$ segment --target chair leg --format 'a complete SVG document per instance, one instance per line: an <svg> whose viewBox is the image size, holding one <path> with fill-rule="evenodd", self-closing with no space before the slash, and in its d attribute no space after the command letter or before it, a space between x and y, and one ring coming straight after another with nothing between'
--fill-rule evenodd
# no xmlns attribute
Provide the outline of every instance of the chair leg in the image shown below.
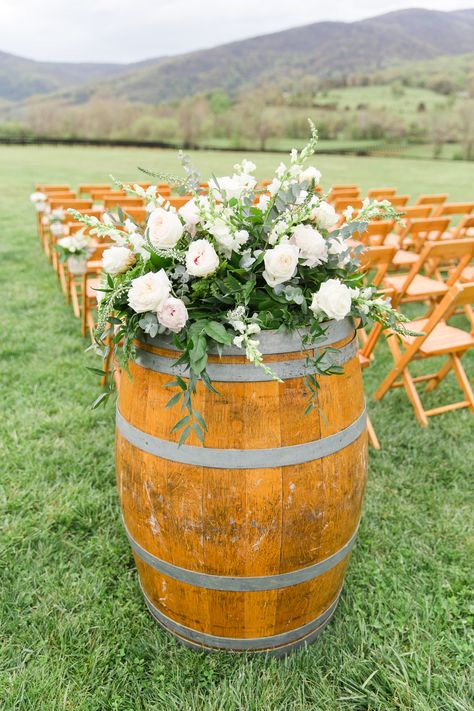
<svg viewBox="0 0 474 711"><path fill-rule="evenodd" d="M380 444L374 429L371 421L369 417L367 415L367 426L368 436L369 442L372 447L377 450L380 450Z"/></svg>
<svg viewBox="0 0 474 711"><path fill-rule="evenodd" d="M81 333L84 338L87 332L88 316L87 280L87 276L88 275L84 274L81 281L81 297L82 295L81 304Z"/></svg>
<svg viewBox="0 0 474 711"><path fill-rule="evenodd" d="M426 388L426 392L430 392L436 388L447 375L450 371L452 369L453 365L451 358L448 358L447 362L441 368L436 374L427 384Z"/></svg>
<svg viewBox="0 0 474 711"><path fill-rule="evenodd" d="M470 403L469 408L470 412L474 412L474 394L466 374L463 367L459 356L453 354L451 357L452 361L453 368L459 385L466 397L466 400Z"/></svg>
<svg viewBox="0 0 474 711"><path fill-rule="evenodd" d="M428 425L428 419L425 413L419 396L412 378L406 367L403 371L402 376L404 382L404 386L408 396L414 408L416 417L422 426L427 427Z"/></svg>
<svg viewBox="0 0 474 711"><path fill-rule="evenodd" d="M464 307L464 311L467 318L470 324L471 328L471 332L474 333L474 311L471 305L467 304Z"/></svg>
<svg viewBox="0 0 474 711"><path fill-rule="evenodd" d="M392 386L394 382L401 373L401 371L397 369L397 363L401 357L401 351L397 340L395 336L391 336L387 338L387 343L392 354L395 364L395 366L386 377L376 391L374 395L374 400L381 400L383 397Z"/></svg>

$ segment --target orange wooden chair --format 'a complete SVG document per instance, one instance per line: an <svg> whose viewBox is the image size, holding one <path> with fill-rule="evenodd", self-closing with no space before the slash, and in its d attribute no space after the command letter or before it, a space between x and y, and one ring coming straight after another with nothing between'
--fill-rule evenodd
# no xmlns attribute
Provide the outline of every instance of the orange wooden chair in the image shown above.
<svg viewBox="0 0 474 711"><path fill-rule="evenodd" d="M72 198L72 199L55 198L49 200L49 205L52 211L55 210L63 210L65 219L67 215L67 210L71 208L79 210L89 210L92 206L92 200ZM52 262L55 269L57 272L58 264L58 257L57 252L53 249L57 239L47 227L43 234L43 242L46 254Z"/></svg>
<svg viewBox="0 0 474 711"><path fill-rule="evenodd" d="M474 239L462 239L427 243L419 255L417 261L407 274L390 274L384 278L384 286L394 289L396 293L396 303L407 302L419 302L430 301L434 303L446 294L451 286L457 282L464 269L468 266L474 255ZM452 267L445 280L440 278L436 268L437 264L449 262ZM430 274L437 274L439 278L423 275L422 271L427 268Z"/></svg>
<svg viewBox="0 0 474 711"><path fill-rule="evenodd" d="M109 243L96 244L94 252L87 261L87 269L80 279L80 285L77 281L73 280L72 287L75 292L75 297L79 306L81 321L81 333L84 338L89 331L92 342L95 325L94 311L97 306L97 291L100 287L100 276L102 269L102 257L104 250L114 245Z"/></svg>
<svg viewBox="0 0 474 711"><path fill-rule="evenodd" d="M427 240L434 241L440 241L449 224L449 218L427 218L421 219L417 218L408 221L400 234L389 234L383 243L398 246L398 251L394 258L393 265L394 269L397 270L408 268L417 263L417 253L419 253Z"/></svg>
<svg viewBox="0 0 474 711"><path fill-rule="evenodd" d="M390 196L394 196L397 190L396 188L392 187L385 188L373 188L367 191L367 197L371 199L376 199L378 200L384 198L390 199Z"/></svg>
<svg viewBox="0 0 474 711"><path fill-rule="evenodd" d="M375 246L379 246L383 244L388 234L390 234L394 224L393 220L375 220L368 223L366 231L362 233L355 232L353 238L360 243L366 245Z"/></svg>
<svg viewBox="0 0 474 711"><path fill-rule="evenodd" d="M169 202L170 206L176 209L180 208L192 199L192 195L183 195L185 196L170 197L167 201Z"/></svg>
<svg viewBox="0 0 474 711"><path fill-rule="evenodd" d="M367 335L363 329L358 329L359 334L363 332L365 336L363 344L359 352L359 360L362 370L367 369L373 361L373 352L384 329L383 325L377 322L373 326ZM369 442L373 448L379 450L381 447L373 425L371 419L367 416L367 426ZM384 291L384 296L392 300L394 294L393 290L388 289Z"/></svg>
<svg viewBox="0 0 474 711"><path fill-rule="evenodd" d="M404 208L406 205L410 197L409 195L390 195L386 196L380 196L379 200L387 199L393 207L398 208Z"/></svg>
<svg viewBox="0 0 474 711"><path fill-rule="evenodd" d="M374 394L376 400L381 400L390 388L403 387L414 408L415 414L420 424L424 427L428 426L428 417L461 408L467 408L474 413L474 395L468 378L461 362L461 358L466 352L474 347L474 335L463 330L446 324L449 318L458 306L474 304L474 281L463 285L453 285L428 318L415 320L405 325L410 329L424 334L419 336L401 336L402 347L395 337L390 337L388 341L395 365ZM416 383L427 382L426 391L433 391L444 379L450 371L454 372L459 386L465 398L457 402L425 410L416 387ZM413 377L409 371L409 365L415 360L421 360L439 356L447 356L447 362L435 373Z"/></svg>
<svg viewBox="0 0 474 711"><path fill-rule="evenodd" d="M359 198L360 192L359 188L349 189L333 189L329 193L327 201L334 204L337 200L341 200L350 198L354 200Z"/></svg>
<svg viewBox="0 0 474 711"><path fill-rule="evenodd" d="M67 184L36 184L35 189L40 192L46 193L53 192L59 192L70 191L70 186Z"/></svg>
<svg viewBox="0 0 474 711"><path fill-rule="evenodd" d="M474 215L467 215L462 218L458 224L452 229L451 236L452 239L458 239L464 237L469 237L474 236Z"/></svg>
<svg viewBox="0 0 474 711"><path fill-rule="evenodd" d="M419 196L415 202L415 206L420 205L439 205L445 203L448 197L448 194L424 194Z"/></svg>
<svg viewBox="0 0 474 711"><path fill-rule="evenodd" d="M438 217L450 216L457 215L467 215L471 214L474 209L474 201L467 202L443 203L438 206L433 212L433 216Z"/></svg>
<svg viewBox="0 0 474 711"><path fill-rule="evenodd" d="M396 247L389 245L381 245L379 246L372 246L367 248L361 253L360 260L360 267L362 271L366 273L371 272L375 272L372 276L371 283L375 286L381 285L393 260L393 258L397 251Z"/></svg>
<svg viewBox="0 0 474 711"><path fill-rule="evenodd" d="M115 190L110 186L103 188L95 188L90 191L91 198L96 202L101 202L107 197L113 198L114 197L126 197L127 195L126 190Z"/></svg>
<svg viewBox="0 0 474 711"><path fill-rule="evenodd" d="M404 220L420 218L428 218L432 212L433 206L429 205L422 205L416 206L404 205L400 211ZM396 227L397 231L403 231L403 226L398 224Z"/></svg>
<svg viewBox="0 0 474 711"><path fill-rule="evenodd" d="M346 197L342 198L338 197L334 200L333 205L336 213L341 214L349 207L353 207L355 211L362 208L363 201L358 198Z"/></svg>
<svg viewBox="0 0 474 711"><path fill-rule="evenodd" d="M350 191L354 191L354 190L358 191L358 195L360 193L360 189L358 185L356 184L336 184L332 185L331 190L338 191L345 191L349 190ZM270 184L271 180L267 183Z"/></svg>
<svg viewBox="0 0 474 711"><path fill-rule="evenodd" d="M103 191L109 191L113 188L108 184L91 184L80 184L77 192L81 195L91 195L92 197L92 192Z"/></svg>
<svg viewBox="0 0 474 711"><path fill-rule="evenodd" d="M142 198L134 197L123 197L119 196L115 197L111 196L108 196L103 199L104 210L108 210L112 208L121 207L124 212L127 208L134 207L144 207L144 202Z"/></svg>

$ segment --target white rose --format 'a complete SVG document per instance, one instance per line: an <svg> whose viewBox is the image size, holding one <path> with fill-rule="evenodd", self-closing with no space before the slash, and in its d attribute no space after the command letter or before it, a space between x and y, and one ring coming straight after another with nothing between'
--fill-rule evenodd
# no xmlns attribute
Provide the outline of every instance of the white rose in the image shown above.
<svg viewBox="0 0 474 711"><path fill-rule="evenodd" d="M125 247L117 246L104 250L102 257L102 265L105 272L112 275L115 275L126 272L135 262L136 258L132 251Z"/></svg>
<svg viewBox="0 0 474 711"><path fill-rule="evenodd" d="M317 222L318 226L322 229L330 229L336 225L339 219L339 217L335 211L333 206L322 200L317 207L312 210L311 218Z"/></svg>
<svg viewBox="0 0 474 711"><path fill-rule="evenodd" d="M268 250L265 254L264 259L265 269L263 276L267 283L273 287L290 279L294 275L298 262L299 250L297 246L286 243L278 245L272 249Z"/></svg>
<svg viewBox="0 0 474 711"><path fill-rule="evenodd" d="M158 311L169 296L171 285L165 272L162 268L159 272L150 272L133 280L131 287L128 293L128 302L130 306L135 312L140 313L151 311Z"/></svg>
<svg viewBox="0 0 474 711"><path fill-rule="evenodd" d="M195 198L192 198L181 207L178 211L179 215L183 218L185 222L188 227L192 227L198 224L201 220L199 208ZM207 207L208 203L207 198L201 198L200 201L203 207Z"/></svg>
<svg viewBox="0 0 474 711"><path fill-rule="evenodd" d="M190 243L186 257L186 268L189 274L193 276L198 276L205 277L215 272L219 264L219 258L212 244L205 239L200 239Z"/></svg>
<svg viewBox="0 0 474 711"><path fill-rule="evenodd" d="M66 227L59 221L55 221L50 224L50 231L52 235L57 237L61 235L64 235L66 231Z"/></svg>
<svg viewBox="0 0 474 711"><path fill-rule="evenodd" d="M300 252L299 256L305 260L304 265L309 267L313 267L321 264L327 261L328 257L328 251L326 241L322 235L315 229L309 225L300 224L293 230L290 243L294 244L299 248Z"/></svg>
<svg viewBox="0 0 474 711"><path fill-rule="evenodd" d="M313 181L317 185L319 184L321 177L321 172L312 165L304 170L299 174L299 182L306 181L310 182Z"/></svg>
<svg viewBox="0 0 474 711"><path fill-rule="evenodd" d="M183 234L184 228L177 214L160 208L156 208L150 213L147 224L148 234L151 243L155 249L160 250L173 248L177 243Z"/></svg>
<svg viewBox="0 0 474 711"><path fill-rule="evenodd" d="M328 254L338 256L338 267L342 267L346 265L350 260L350 248L342 238L339 236L333 239L330 239L329 243Z"/></svg>
<svg viewBox="0 0 474 711"><path fill-rule="evenodd" d="M172 297L168 297L156 314L160 324L165 327L176 333L182 330L188 319L188 313L184 302L180 299Z"/></svg>
<svg viewBox="0 0 474 711"><path fill-rule="evenodd" d="M34 203L39 203L44 202L47 200L47 196L43 193L38 191L34 192L30 195L30 200Z"/></svg>
<svg viewBox="0 0 474 711"><path fill-rule="evenodd" d="M321 285L319 291L313 295L312 303L310 307L313 313L323 312L330 318L337 320L341 320L346 317L350 311L352 302L350 289L338 279L329 279Z"/></svg>

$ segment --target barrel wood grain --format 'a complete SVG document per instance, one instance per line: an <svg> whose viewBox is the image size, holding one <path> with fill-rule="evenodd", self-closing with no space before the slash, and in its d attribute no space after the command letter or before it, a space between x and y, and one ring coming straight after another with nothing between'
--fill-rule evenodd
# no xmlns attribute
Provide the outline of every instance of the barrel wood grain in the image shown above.
<svg viewBox="0 0 474 711"><path fill-rule="evenodd" d="M179 639L198 649L220 647L266 649L281 653L313 638L331 618L343 584L350 553L344 548L356 533L360 519L367 467L367 446L365 429L347 445L326 456L290 466L278 465L278 448L319 441L351 426L365 409L359 360L354 357L344 364L344 374L319 378L317 405L308 416L303 416L308 394L301 377L282 382L218 382L219 398L199 383L194 405L204 416L209 427L204 446L221 449L274 449L274 457L261 468L233 469L231 452L228 456L228 468L192 465L156 456L133 443L118 428L116 444L117 480L125 527L135 548L134 555L145 599L158 622ZM140 430L160 440L177 441L178 436L169 433L178 416L176 408L164 409L173 391L165 387L171 376L131 363L131 378L122 378L118 409L123 419ZM176 579L175 572L159 567L163 561L193 574L192 583ZM264 357L268 362L301 359L305 355L292 352ZM341 551L344 556L315 574L309 569ZM142 344L142 348L174 360L177 354L165 348ZM246 363L245 358L233 355L208 359L216 363ZM293 572L308 568L312 577L291 585ZM225 576L237 589L219 589L220 579L208 576ZM351 342L352 335L334 344L336 348ZM203 448L196 437L188 442L195 448ZM257 581L255 589L245 589L249 581ZM280 635L266 645L262 638ZM143 559L143 550L153 558Z"/></svg>

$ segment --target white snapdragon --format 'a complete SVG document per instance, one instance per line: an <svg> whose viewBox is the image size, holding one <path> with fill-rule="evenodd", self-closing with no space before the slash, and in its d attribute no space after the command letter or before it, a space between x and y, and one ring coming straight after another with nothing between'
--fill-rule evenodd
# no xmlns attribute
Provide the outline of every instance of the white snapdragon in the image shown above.
<svg viewBox="0 0 474 711"><path fill-rule="evenodd" d="M309 183L313 180L315 185L319 185L321 178L321 173L318 169L313 166L309 166L309 167L305 169L300 172L298 177L300 182L307 181Z"/></svg>
<svg viewBox="0 0 474 711"><path fill-rule="evenodd" d="M47 200L47 195L39 191L35 191L30 195L30 199L32 203L37 203L46 202Z"/></svg>
<svg viewBox="0 0 474 711"><path fill-rule="evenodd" d="M293 229L290 241L291 244L295 244L299 249L299 257L305 260L303 265L312 268L326 262L328 258L328 250L326 241L320 233L310 225L300 224Z"/></svg>
<svg viewBox="0 0 474 711"><path fill-rule="evenodd" d="M299 250L297 246L287 243L276 245L273 249L267 250L264 257L264 262L265 268L263 275L266 282L272 287L285 282L292 278L295 273L298 262Z"/></svg>
<svg viewBox="0 0 474 711"><path fill-rule="evenodd" d="M281 239L284 234L288 229L288 224L284 220L280 220L274 224L269 234L268 240L270 245L276 245Z"/></svg>
<svg viewBox="0 0 474 711"><path fill-rule="evenodd" d="M319 228L322 229L330 230L336 225L339 220L339 218L333 206L325 201L319 201L317 205L312 210L311 215L311 219L316 222Z"/></svg>
<svg viewBox="0 0 474 711"><path fill-rule="evenodd" d="M165 271L162 269L157 272L149 272L142 276L132 280L131 287L128 293L128 303L133 310L138 313L144 313L150 311L157 312L163 305L170 294L171 285Z"/></svg>
<svg viewBox="0 0 474 711"><path fill-rule="evenodd" d="M184 230L181 221L176 213L160 208L155 208L148 217L147 226L149 240L153 247L158 250L165 250L175 247L182 235Z"/></svg>
<svg viewBox="0 0 474 711"><path fill-rule="evenodd" d="M250 160L244 159L240 164L238 163L234 165L234 169L238 174L240 173L249 174L253 173L256 169L256 165Z"/></svg>
<svg viewBox="0 0 474 711"><path fill-rule="evenodd" d="M330 319L341 320L347 316L351 310L352 302L351 290L338 279L330 279L321 284L318 292L313 295L312 301L310 308L316 316L322 312L326 314Z"/></svg>
<svg viewBox="0 0 474 711"><path fill-rule="evenodd" d="M147 248L147 244L145 239L140 233L135 231L129 234L128 240L131 246L134 253L140 255L144 261L148 261L150 257L150 252Z"/></svg>
<svg viewBox="0 0 474 711"><path fill-rule="evenodd" d="M329 255L336 256L338 257L337 265L339 268L343 267L350 261L351 257L350 252L350 248L345 241L340 235L336 237L331 239L328 242L329 245L328 250Z"/></svg>
<svg viewBox="0 0 474 711"><path fill-rule="evenodd" d="M269 202L270 202L270 196L266 194L261 194L263 195L260 195L257 203L256 206L261 212L265 212L267 210Z"/></svg>
<svg viewBox="0 0 474 711"><path fill-rule="evenodd" d="M136 261L136 256L128 247L116 246L104 250L102 257L102 265L105 272L113 276L127 271Z"/></svg>
<svg viewBox="0 0 474 711"><path fill-rule="evenodd" d="M205 239L200 239L190 243L186 256L186 268L188 273L193 276L205 277L215 272L219 265L219 258L212 244Z"/></svg>
<svg viewBox="0 0 474 711"><path fill-rule="evenodd" d="M184 303L181 299L169 296L157 311L157 318L159 323L163 326L176 333L180 332L184 327L188 319L188 312Z"/></svg>
<svg viewBox="0 0 474 711"><path fill-rule="evenodd" d="M239 199L244 195L249 193L253 190L257 183L256 179L253 176L246 173L235 173L231 176L223 176L213 179L209 183L209 189L217 200L230 200L233 198Z"/></svg>

